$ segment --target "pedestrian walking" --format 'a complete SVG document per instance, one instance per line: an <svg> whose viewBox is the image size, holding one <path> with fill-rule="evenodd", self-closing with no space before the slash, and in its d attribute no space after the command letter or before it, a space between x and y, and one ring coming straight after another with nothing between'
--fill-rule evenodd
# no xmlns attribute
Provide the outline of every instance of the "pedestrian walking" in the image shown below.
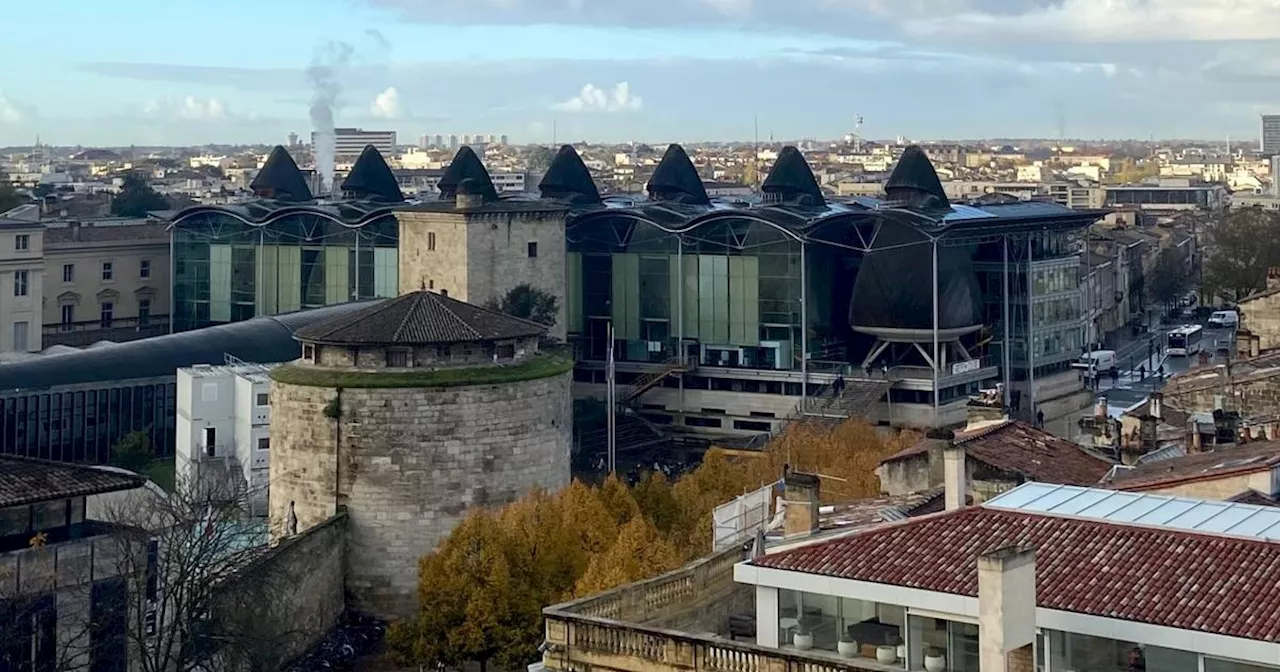
<svg viewBox="0 0 1280 672"><path fill-rule="evenodd" d="M1044 427L1044 414L1042 410L1037 410L1036 417L1036 425L1039 429Z"/></svg>
<svg viewBox="0 0 1280 672"><path fill-rule="evenodd" d="M842 398L844 390L845 390L846 382L842 374L838 374L833 386L836 398Z"/></svg>

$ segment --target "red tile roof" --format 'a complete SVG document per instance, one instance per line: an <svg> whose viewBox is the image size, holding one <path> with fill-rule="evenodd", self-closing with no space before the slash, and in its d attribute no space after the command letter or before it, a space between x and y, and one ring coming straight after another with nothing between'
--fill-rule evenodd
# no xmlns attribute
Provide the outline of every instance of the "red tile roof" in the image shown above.
<svg viewBox="0 0 1280 672"><path fill-rule="evenodd" d="M976 597L977 593L976 557L1005 546L1028 543L1036 546L1037 602L1040 607L1265 641L1280 641L1280 544L1249 539L979 507L971 507L877 528L862 533L754 559L753 565Z"/></svg>
<svg viewBox="0 0 1280 672"><path fill-rule="evenodd" d="M1098 483L1110 470L1112 463L1104 458L1087 452L1076 444L1020 421L1007 421L965 432L956 432L955 443L965 448L966 456L1003 471L1019 474L1028 480L1049 483L1090 486ZM926 453L931 445L928 438L883 460L888 462Z"/></svg>
<svg viewBox="0 0 1280 672"><path fill-rule="evenodd" d="M1129 470L1121 470L1109 487L1117 489L1140 491L1172 486L1183 483L1231 477L1259 471L1268 471L1280 464L1280 441L1265 442L1226 447L1212 452L1190 454L1175 458L1146 463Z"/></svg>

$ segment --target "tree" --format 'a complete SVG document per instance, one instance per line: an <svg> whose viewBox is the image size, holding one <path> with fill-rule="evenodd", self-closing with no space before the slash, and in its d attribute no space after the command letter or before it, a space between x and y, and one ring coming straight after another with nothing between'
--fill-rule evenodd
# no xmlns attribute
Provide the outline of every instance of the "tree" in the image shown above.
<svg viewBox="0 0 1280 672"><path fill-rule="evenodd" d="M558 302L554 295L528 284L522 284L513 288L504 295L500 301L491 302L488 307L511 315L543 324L549 327L555 325L558 309Z"/></svg>
<svg viewBox="0 0 1280 672"><path fill-rule="evenodd" d="M583 596L607 590L617 586L652 577L678 568L682 563L681 554L662 535L654 524L642 516L637 515L623 525L616 541L605 553L594 556L577 586L577 594Z"/></svg>
<svg viewBox="0 0 1280 672"><path fill-rule="evenodd" d="M169 205L168 200L153 189L142 176L135 172L131 171L124 175L121 190L111 202L111 215L125 217L145 217L148 211L168 209Z"/></svg>
<svg viewBox="0 0 1280 672"><path fill-rule="evenodd" d="M1149 297L1152 301L1163 305L1166 309L1170 309L1178 302L1191 286L1191 279L1180 255L1171 248L1166 248L1159 253L1152 267L1149 280L1144 284Z"/></svg>
<svg viewBox="0 0 1280 672"><path fill-rule="evenodd" d="M119 529L108 547L95 550L100 564L112 566L122 582L114 598L120 605L106 610L122 621L123 636L133 669L143 672L194 672L206 670L216 660L229 667L255 672L275 670L288 661L284 658L304 644L308 634L295 625L288 588L296 580L279 565L259 561L266 542L265 527L247 516L247 493L240 488L226 493L212 492L219 484L194 484L182 478L172 495L147 488L123 492L102 501L98 518Z"/></svg>
<svg viewBox="0 0 1280 672"><path fill-rule="evenodd" d="M1215 224L1207 228L1207 247L1203 269L1205 294L1236 303L1249 294L1265 287L1268 268L1280 264L1280 217L1259 208L1245 208L1228 214Z"/></svg>
<svg viewBox="0 0 1280 672"><path fill-rule="evenodd" d="M543 146L537 146L532 149L528 155L527 164L528 169L532 171L539 172L545 171L550 165L554 157L554 153L550 148Z"/></svg>
<svg viewBox="0 0 1280 672"><path fill-rule="evenodd" d="M6 212L22 204L23 200L19 196L11 184L7 182L0 182L0 213Z"/></svg>
<svg viewBox="0 0 1280 672"><path fill-rule="evenodd" d="M111 464L138 473L146 473L155 457L151 439L146 431L134 431L124 436L116 443L111 452Z"/></svg>

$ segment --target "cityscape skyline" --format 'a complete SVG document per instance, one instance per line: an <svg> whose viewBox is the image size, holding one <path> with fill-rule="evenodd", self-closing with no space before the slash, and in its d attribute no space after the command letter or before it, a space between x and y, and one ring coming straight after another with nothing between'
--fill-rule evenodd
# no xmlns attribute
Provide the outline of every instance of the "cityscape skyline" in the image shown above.
<svg viewBox="0 0 1280 672"><path fill-rule="evenodd" d="M1269 20L1274 3L1172 0L1055 1L963 0L903 2L801 0L800 7L781 8L753 0L665 0L645 5L534 0L494 0L465 7L415 0L282 1L266 7L243 0L176 10L156 0L142 0L119 8L72 1L77 20L64 24L57 51L37 32L26 31L0 47L0 54L12 63L39 53L43 67L8 72L0 85L0 146L26 146L39 136L50 144L99 146L275 143L292 131L306 138L318 67L332 73L335 124L394 130L404 139L448 128L502 128L517 144L562 141L710 141L751 139L758 118L761 138L837 138L853 130L858 115L868 137L920 139L1004 137L1139 138L1227 138L1257 145L1260 114L1280 110L1280 99L1266 85L1280 77L1280 26ZM102 35L127 36L131 30L148 36L128 49L103 49ZM39 9L24 5L8 10L15 24L39 22ZM202 25L202 34L229 36L224 43L189 40L190 25ZM247 19L261 28L241 43Z"/></svg>

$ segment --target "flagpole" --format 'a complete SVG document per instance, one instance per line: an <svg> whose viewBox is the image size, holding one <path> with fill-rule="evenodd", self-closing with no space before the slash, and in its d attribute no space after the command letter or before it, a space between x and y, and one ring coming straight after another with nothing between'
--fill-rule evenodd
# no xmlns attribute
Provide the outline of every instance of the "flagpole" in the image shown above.
<svg viewBox="0 0 1280 672"><path fill-rule="evenodd" d="M611 475L616 475L616 427L615 408L616 400L614 338L614 326L610 323L607 330L608 341L607 348L607 371L606 375L607 383L607 452L608 470Z"/></svg>

